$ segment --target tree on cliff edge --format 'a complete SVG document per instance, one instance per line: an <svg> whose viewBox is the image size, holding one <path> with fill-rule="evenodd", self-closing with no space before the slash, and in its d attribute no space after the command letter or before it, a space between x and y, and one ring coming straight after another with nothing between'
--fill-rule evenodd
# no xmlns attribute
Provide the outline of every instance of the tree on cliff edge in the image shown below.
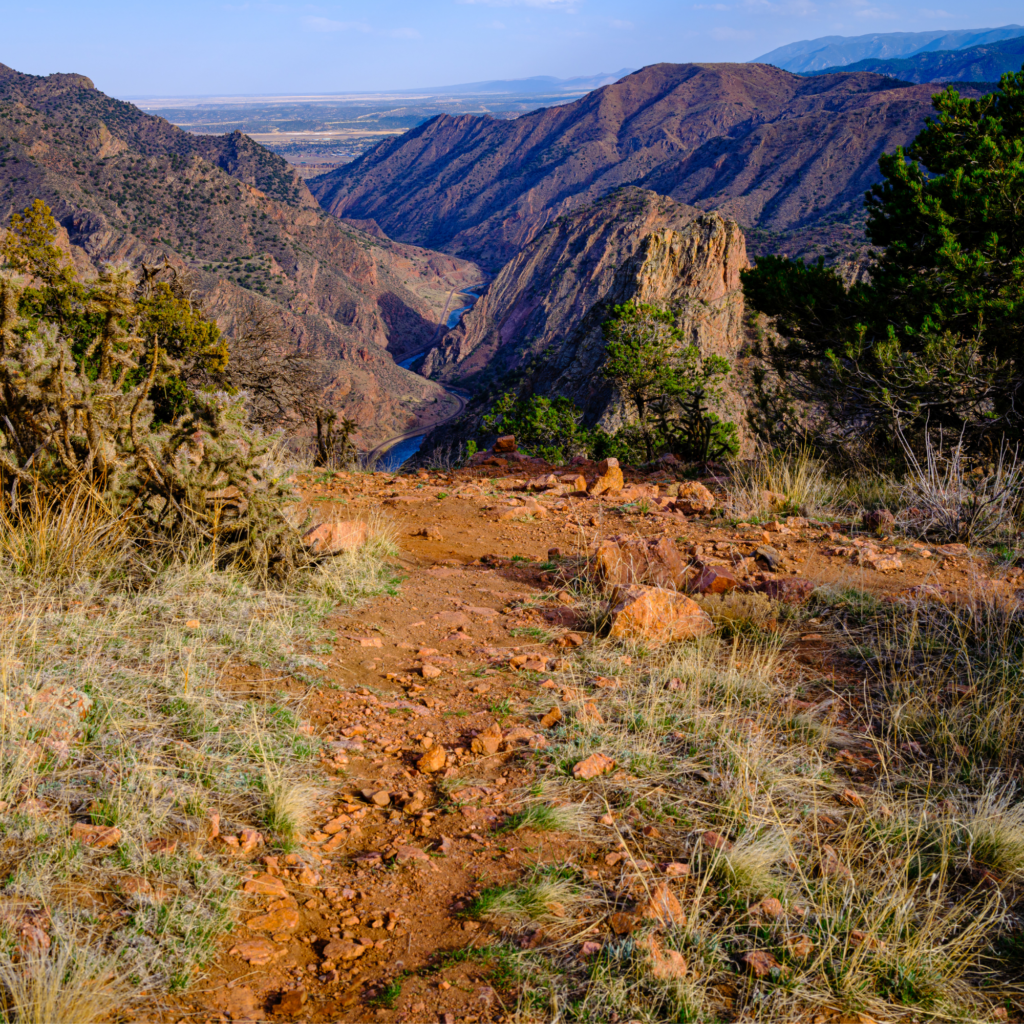
<svg viewBox="0 0 1024 1024"><path fill-rule="evenodd" d="M987 435L1024 438L1024 70L1003 76L997 91L977 99L962 98L951 86L932 99L937 113L906 151L901 148L879 160L884 181L867 192L868 239L881 249L870 269L870 281L847 288L833 268L770 256L742 275L746 299L753 308L772 318L778 338L764 341L760 352L775 375L774 386L766 373L759 378L761 427L766 430L786 419L793 428L793 401L822 410L820 438L842 443L859 436L877 449L886 447L894 418L907 431L921 432L926 425L963 431L975 445Z"/></svg>

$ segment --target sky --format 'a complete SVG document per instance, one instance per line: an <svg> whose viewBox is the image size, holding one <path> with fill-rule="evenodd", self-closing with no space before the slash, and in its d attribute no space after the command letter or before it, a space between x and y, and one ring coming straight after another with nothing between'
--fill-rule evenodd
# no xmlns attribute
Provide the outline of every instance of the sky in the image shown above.
<svg viewBox="0 0 1024 1024"><path fill-rule="evenodd" d="M506 78L590 75L659 62L747 61L778 46L823 35L1001 26L1021 21L1020 0L935 0L942 6L927 7L914 0L580 0L329 0L319 3L220 2L216 0L31 0L17 4L8 0L1 11L0 62L27 73L78 72L91 77L99 89L118 97L330 93L398 90Z"/></svg>

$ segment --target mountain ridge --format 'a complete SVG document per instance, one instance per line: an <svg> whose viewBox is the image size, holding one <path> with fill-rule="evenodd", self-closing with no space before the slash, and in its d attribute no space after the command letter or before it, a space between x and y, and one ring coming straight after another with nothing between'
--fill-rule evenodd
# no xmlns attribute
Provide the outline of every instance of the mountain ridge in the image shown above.
<svg viewBox="0 0 1024 1024"><path fill-rule="evenodd" d="M843 66L866 59L883 59L907 57L923 52L937 50L957 50L973 46L989 44L1024 34L1024 26L1008 25L997 28L953 30L936 30L921 32L872 33L859 36L828 36L786 44L754 59L753 63L768 63L792 72L808 72Z"/></svg>
<svg viewBox="0 0 1024 1024"><path fill-rule="evenodd" d="M323 208L336 216L376 220L390 237L469 258L495 271L557 218L625 184L648 188L688 204L717 211L762 234L753 239L756 251L780 251L788 245L785 233L805 232L809 247L851 249L864 240L856 228L865 189L879 180L877 157L911 141L932 111L933 86L897 83L878 75L841 74L808 78L759 64L657 64L645 68L569 104L543 108L513 120L441 114L399 137L380 143L351 164L309 180L310 189Z"/></svg>

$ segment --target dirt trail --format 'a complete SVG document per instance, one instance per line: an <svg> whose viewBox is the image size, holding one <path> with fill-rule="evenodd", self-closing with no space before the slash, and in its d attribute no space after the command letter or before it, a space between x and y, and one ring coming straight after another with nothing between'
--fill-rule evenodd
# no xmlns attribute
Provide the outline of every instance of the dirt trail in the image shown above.
<svg viewBox="0 0 1024 1024"><path fill-rule="evenodd" d="M312 729L324 741L324 798L308 831L289 854L252 860L242 924L223 943L223 956L201 984L151 1016L152 1020L396 1021L499 1022L507 1014L501 995L478 960L442 959L445 952L488 943L487 927L459 913L487 885L508 881L543 864L587 856L588 845L571 835L498 831L534 778L533 748L544 744L543 731L530 706L585 632L580 610L541 565L555 546L564 554L585 550L602 537L625 532L672 537L681 548L722 564L753 543L771 542L785 553L789 574L884 594L924 583L962 585L972 568L958 557L904 557L904 568L890 574L851 565L848 557L826 555L821 527L778 533L648 513L613 498L540 499L544 511L528 522L503 518L524 495L510 489L544 467L514 465L506 469L463 471L449 477L340 474L324 483L307 482L306 500L322 520L364 517L381 506L394 522L401 548L402 579L394 594L336 614L330 622L338 638L324 674L308 689L304 710ZM811 637L794 640L794 655L812 677L835 680L835 660ZM439 772L420 771L417 762L440 744L448 762ZM474 739L497 722L507 739L496 751Z"/></svg>

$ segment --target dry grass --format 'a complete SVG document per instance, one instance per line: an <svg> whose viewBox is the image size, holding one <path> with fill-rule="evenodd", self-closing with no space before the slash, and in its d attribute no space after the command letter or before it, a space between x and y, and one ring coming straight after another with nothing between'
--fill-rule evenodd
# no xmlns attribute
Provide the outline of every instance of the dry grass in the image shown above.
<svg viewBox="0 0 1024 1024"><path fill-rule="evenodd" d="M117 979L116 966L113 961L96 956L87 948L76 947L65 941L47 956L31 958L18 963L0 962L0 1019L9 1024L96 1024L124 1005L126 994L123 986Z"/></svg>
<svg viewBox="0 0 1024 1024"><path fill-rule="evenodd" d="M334 638L320 623L339 601L353 601L394 587L390 539L379 527L368 544L293 580L291 590L267 590L257 579L215 568L187 552L162 565L138 566L137 557L82 504L78 519L53 509L17 528L8 523L0 545L0 838L4 844L5 898L29 910L47 908L55 930L79 951L109 958L130 989L181 988L192 982L230 920L243 860L206 840L209 815L219 813L221 836L238 836L245 827L260 830L268 847L287 845L307 821L320 742L301 729L302 696L290 696L283 685L317 671ZM113 851L93 851L70 834L75 822L117 827L121 835ZM122 893L103 925L76 894L90 892ZM0 941L0 970L17 972L16 920L10 920L10 942ZM161 837L178 845L155 853L146 844Z"/></svg>
<svg viewBox="0 0 1024 1024"><path fill-rule="evenodd" d="M728 489L735 513L747 519L768 517L782 511L808 516L824 514L833 506L838 493L838 485L830 475L828 465L804 447L782 451L759 449L753 459L736 463Z"/></svg>
<svg viewBox="0 0 1024 1024"><path fill-rule="evenodd" d="M1022 927L1011 908L1020 895L1024 807L1015 791L961 775L937 780L934 765L900 759L895 743L873 740L881 759L870 784L848 778L831 745L832 726L818 716L796 716L786 705L800 675L778 635L730 629L728 635L653 651L601 642L581 649L559 692L563 720L552 732L541 801L593 809L588 837L600 850L591 862L562 869L558 883L574 893L575 919L546 921L544 948L506 947L507 969L515 976L516 1020L729 1021L802 1022L862 1019L891 1022L991 1020L994 1006L1024 1004L1012 961L995 951ZM887 615L902 615L899 629L887 618L888 637L918 637L916 674L940 673L952 649L921 644L908 609L857 608L847 626L834 620L835 636L852 629L860 642ZM510 941L535 924L528 911L530 879L477 908L504 927ZM669 886L686 919L664 924L638 915L658 885ZM615 761L615 769L586 783L572 779L572 765L598 750ZM756 952L770 956L764 977L752 975L743 957ZM622 935L608 930L608 913L634 922ZM586 681L596 675L619 679L617 688L592 688ZM688 863L689 874L662 873L663 864ZM827 615L831 595L821 594L813 613ZM996 873L995 883L977 883L979 866ZM988 656L960 650L962 665ZM577 712L587 703L598 708L600 719ZM901 706L886 699L887 714L899 717ZM545 695L534 710L548 711L552 699ZM619 856L607 867L602 846ZM842 594L833 603L849 612Z"/></svg>

